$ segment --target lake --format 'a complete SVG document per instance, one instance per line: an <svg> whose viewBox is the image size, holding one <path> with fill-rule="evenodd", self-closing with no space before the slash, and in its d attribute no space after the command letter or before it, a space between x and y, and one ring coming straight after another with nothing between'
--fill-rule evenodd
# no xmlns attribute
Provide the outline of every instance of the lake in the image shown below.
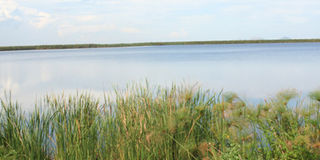
<svg viewBox="0 0 320 160"><path fill-rule="evenodd" d="M276 44L251 44L185 45L138 47L106 48L51 50L5 51L0 52L0 91L2 96L4 90L11 90L14 98L26 105L34 103L37 97L43 96L47 93L73 92L87 90L94 94L100 94L104 91L110 91L115 84L123 88L128 83L133 81L140 82L146 79L153 84L169 85L173 82L178 84L183 83L191 84L198 82L204 88L236 92L242 97L249 99L263 99L274 95L279 91L290 88L295 88L302 93L307 93L320 87L320 43L280 43Z"/></svg>

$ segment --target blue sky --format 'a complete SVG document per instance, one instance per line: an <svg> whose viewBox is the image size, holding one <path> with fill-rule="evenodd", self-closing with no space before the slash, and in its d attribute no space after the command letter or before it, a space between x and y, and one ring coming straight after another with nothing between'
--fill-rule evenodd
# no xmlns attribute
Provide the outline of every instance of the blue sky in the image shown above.
<svg viewBox="0 0 320 160"><path fill-rule="evenodd" d="M293 38L320 38L320 0L0 0L0 46L17 45L54 44L91 43L116 43L135 42L168 41L219 40L264 39L277 39L286 37Z"/></svg>

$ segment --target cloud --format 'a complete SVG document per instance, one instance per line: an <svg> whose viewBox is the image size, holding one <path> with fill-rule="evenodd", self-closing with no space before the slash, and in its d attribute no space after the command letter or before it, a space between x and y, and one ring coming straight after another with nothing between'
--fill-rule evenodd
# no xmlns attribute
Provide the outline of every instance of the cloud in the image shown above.
<svg viewBox="0 0 320 160"><path fill-rule="evenodd" d="M169 37L174 38L184 38L189 34L183 29L182 29L179 31L171 32L169 35Z"/></svg>
<svg viewBox="0 0 320 160"><path fill-rule="evenodd" d="M60 25L58 29L58 35L61 36L65 36L70 34L81 33L93 33L103 31L108 31L113 30L115 29L115 25L111 24L98 24L84 25L80 25L64 24L65 25Z"/></svg>
<svg viewBox="0 0 320 160"><path fill-rule="evenodd" d="M224 12L231 13L247 12L253 8L251 5L233 5L229 6L223 9Z"/></svg>
<svg viewBox="0 0 320 160"><path fill-rule="evenodd" d="M45 12L40 11L36 9L22 6L16 2L12 0L1 0L0 3L0 23L1 21L10 20L14 20L16 21L25 22L37 28L41 28L53 21L53 20L50 14Z"/></svg>
<svg viewBox="0 0 320 160"><path fill-rule="evenodd" d="M99 16L95 15L85 15L83 16L77 16L76 19L81 22L84 22L91 21L99 19Z"/></svg>
<svg viewBox="0 0 320 160"><path fill-rule="evenodd" d="M10 0L1 0L0 3L0 22L8 19L13 19L17 20L20 18L17 16L12 15L12 11L13 13L17 8L17 4L14 2Z"/></svg>
<svg viewBox="0 0 320 160"><path fill-rule="evenodd" d="M121 32L128 33L137 33L141 32L139 29L130 27L124 27L126 28L122 28L121 31Z"/></svg>
<svg viewBox="0 0 320 160"><path fill-rule="evenodd" d="M28 21L28 23L37 28L41 28L50 23L54 19L51 19L51 15L47 13L36 10L36 9L24 7L19 7L19 11L20 9L24 14L23 18L26 18L30 19L26 21Z"/></svg>
<svg viewBox="0 0 320 160"><path fill-rule="evenodd" d="M179 18L179 22L186 25L199 24L209 23L216 19L216 16L212 14L202 14L200 15L196 15L182 16Z"/></svg>
<svg viewBox="0 0 320 160"><path fill-rule="evenodd" d="M308 22L308 18L301 16L285 16L284 19L288 22L298 24L300 23L301 24Z"/></svg>

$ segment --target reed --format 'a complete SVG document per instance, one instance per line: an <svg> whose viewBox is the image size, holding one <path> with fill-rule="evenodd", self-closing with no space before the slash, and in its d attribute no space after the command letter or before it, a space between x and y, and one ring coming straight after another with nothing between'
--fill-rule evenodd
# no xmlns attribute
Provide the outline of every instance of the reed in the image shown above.
<svg viewBox="0 0 320 160"><path fill-rule="evenodd" d="M256 106L248 104L234 93L217 93L210 90L204 90L196 86L173 85L169 87L164 87L134 84L123 90L115 90L116 96L110 96L106 95L104 99L98 99L87 93L77 94L70 96L61 95L57 96L47 96L40 102L35 105L35 109L31 112L24 112L18 103L12 101L10 93L1 98L0 129L0 159L200 159L204 160L209 159L320 159L320 106L319 91L310 92L310 98L302 100L294 90L283 91L274 97ZM296 100L297 103L288 103Z"/></svg>

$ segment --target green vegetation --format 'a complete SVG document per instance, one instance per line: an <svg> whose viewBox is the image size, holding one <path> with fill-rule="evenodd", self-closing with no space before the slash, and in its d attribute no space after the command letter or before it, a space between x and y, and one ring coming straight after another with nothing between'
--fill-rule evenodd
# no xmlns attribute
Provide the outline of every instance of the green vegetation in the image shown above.
<svg viewBox="0 0 320 160"><path fill-rule="evenodd" d="M235 44L256 43L292 43L313 42L320 42L320 39L280 39L278 40L239 40L217 41L201 41L171 42L154 42L136 43L132 43L110 44L79 44L57 45L48 45L26 46L4 46L0 47L0 51L22 50L35 50L54 49L64 49L85 48L100 48L117 47L121 47L142 46L146 46L167 45L189 45L210 44Z"/></svg>
<svg viewBox="0 0 320 160"><path fill-rule="evenodd" d="M38 103L32 113L24 113L18 104L13 102L9 94L1 99L0 113L0 159L149 159L248 159L320 159L320 91L310 92L310 99L296 100L297 94L293 89L281 92L273 98L268 100L256 106L252 106L246 103L234 93L217 93L192 86L153 87L147 85L132 85L123 90L115 90L115 94L106 95L102 102L86 93L67 97L63 95L57 96L46 96L43 101ZM293 107L293 101L297 102Z"/></svg>

